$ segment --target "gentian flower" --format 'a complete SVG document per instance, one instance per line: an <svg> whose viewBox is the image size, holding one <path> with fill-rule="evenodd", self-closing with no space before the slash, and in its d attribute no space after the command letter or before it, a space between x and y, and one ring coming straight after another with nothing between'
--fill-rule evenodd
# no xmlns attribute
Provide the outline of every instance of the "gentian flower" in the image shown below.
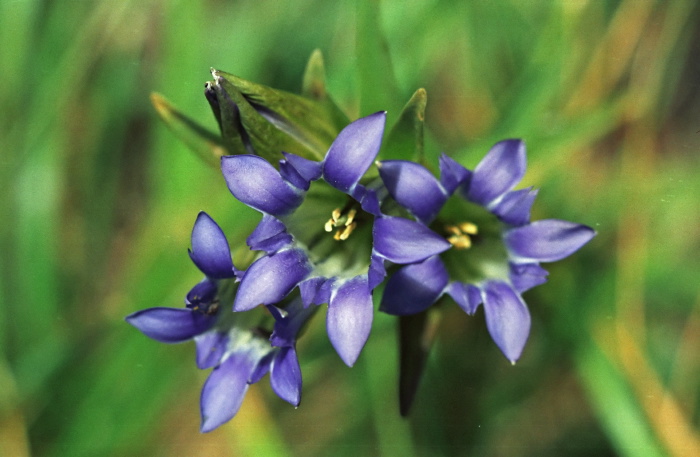
<svg viewBox="0 0 700 457"><path fill-rule="evenodd" d="M193 287L185 297L186 308L155 307L136 312L126 317L126 321L151 338L164 343L178 343L193 339L196 344L196 362L199 369L214 368L204 385L201 396L202 432L210 431L232 418L240 407L249 384L257 382L269 371L272 389L282 399L297 406L301 397L301 374L295 348L297 333L312 314L302 306L299 299L283 304L283 310L271 307L267 316L256 313L233 313L223 311L220 305L221 300L231 303L238 279L243 273L233 266L229 245L220 227L206 213L200 212L192 231L190 256L197 267L206 275L205 279ZM266 335L260 326L270 314L275 319L274 329L271 335Z"/></svg>
<svg viewBox="0 0 700 457"><path fill-rule="evenodd" d="M453 248L438 255L402 267L391 276L386 285L380 309L390 314L405 315L424 311L446 293L470 316L483 303L487 327L494 341L512 364L520 357L529 334L531 317L521 293L546 281L548 272L540 266L540 262L551 262L565 258L587 243L596 233L585 225L553 219L530 222L530 210L537 193L531 188L512 190L523 177L526 167L526 155L524 143L518 140L506 140L496 144L471 172L444 154L440 159L440 180L436 179L425 167L409 161L386 161L379 164L380 175L392 197L422 223L443 234Z"/></svg>
<svg viewBox="0 0 700 457"><path fill-rule="evenodd" d="M222 171L230 191L237 199L264 214L261 221L247 241L251 249L265 251L264 255L250 266L243 277L234 302L234 311L246 311L260 304L273 306L298 286L304 305L328 303L327 330L331 342L343 361L350 366L354 364L369 335L373 316L372 291L385 277L384 260L402 264L418 262L450 248L451 244L423 224L404 218L386 216L380 212L381 199L387 193L379 179L362 179L372 164L380 148L385 122L385 113L380 112L355 121L343 129L330 147L323 160L317 162L289 153L283 153L284 159L279 161L279 171L263 158L255 155L224 156L221 161Z"/></svg>

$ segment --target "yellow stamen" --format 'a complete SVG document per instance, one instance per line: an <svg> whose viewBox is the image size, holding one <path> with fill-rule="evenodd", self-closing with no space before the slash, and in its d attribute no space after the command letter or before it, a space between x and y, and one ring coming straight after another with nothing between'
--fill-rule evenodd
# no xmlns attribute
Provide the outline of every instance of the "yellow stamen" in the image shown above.
<svg viewBox="0 0 700 457"><path fill-rule="evenodd" d="M337 230L339 231L336 231L333 237L336 241L340 241L341 234L341 230Z"/></svg>
<svg viewBox="0 0 700 457"><path fill-rule="evenodd" d="M350 235L354 230L357 225L356 223L351 223L351 224L347 226L342 230L342 234L341 231L337 231L340 233L339 237L338 239L342 241L347 240Z"/></svg>
<svg viewBox="0 0 700 457"><path fill-rule="evenodd" d="M352 224L357 213L357 210L353 209L351 209L348 213L346 223L345 221L345 226L349 226Z"/></svg>
<svg viewBox="0 0 700 457"><path fill-rule="evenodd" d="M459 229L464 233L471 235L475 235L478 233L478 229L476 225L470 222L463 222L458 225Z"/></svg>
<svg viewBox="0 0 700 457"><path fill-rule="evenodd" d="M325 223L324 228L326 232L330 232L332 231L334 226L334 222L333 219L330 219Z"/></svg>
<svg viewBox="0 0 700 457"><path fill-rule="evenodd" d="M341 214L342 214L340 209L338 208L337 208L332 211L332 220L336 223L341 216Z"/></svg>
<svg viewBox="0 0 700 457"><path fill-rule="evenodd" d="M447 231L452 234L458 236L462 234L460 230L457 226L450 225L446 225L445 227L446 231Z"/></svg>

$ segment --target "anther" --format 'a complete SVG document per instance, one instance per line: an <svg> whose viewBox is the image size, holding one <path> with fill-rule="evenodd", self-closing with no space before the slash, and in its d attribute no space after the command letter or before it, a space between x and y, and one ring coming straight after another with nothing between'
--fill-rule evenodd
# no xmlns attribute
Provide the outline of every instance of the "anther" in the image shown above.
<svg viewBox="0 0 700 457"><path fill-rule="evenodd" d="M476 225L470 222L463 222L458 225L459 229L464 233L471 235L475 235L478 233L478 229Z"/></svg>
<svg viewBox="0 0 700 457"><path fill-rule="evenodd" d="M345 226L348 227L352 224L357 213L357 210L355 209L351 209L348 213L346 223L345 221Z"/></svg>
<svg viewBox="0 0 700 457"><path fill-rule="evenodd" d="M347 239L354 230L357 225L357 224L353 222L342 230L342 234L339 229L340 236L339 234L339 240L343 241Z"/></svg>

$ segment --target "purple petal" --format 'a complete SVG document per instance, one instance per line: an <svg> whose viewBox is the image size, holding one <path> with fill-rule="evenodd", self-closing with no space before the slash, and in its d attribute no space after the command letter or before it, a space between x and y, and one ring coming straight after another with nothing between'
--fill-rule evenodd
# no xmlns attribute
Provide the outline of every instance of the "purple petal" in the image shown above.
<svg viewBox="0 0 700 457"><path fill-rule="evenodd" d="M530 211L538 192L530 188L507 192L502 199L497 203L492 212L504 222L513 226L521 226L530 223Z"/></svg>
<svg viewBox="0 0 700 457"><path fill-rule="evenodd" d="M542 284L547 281L548 272L536 263L520 264L510 263L510 276L511 282L516 291L522 293L534 287Z"/></svg>
<svg viewBox="0 0 700 457"><path fill-rule="evenodd" d="M261 250L270 253L276 252L292 242L292 237L288 233L284 224L273 216L265 214L262 218L259 224L247 239L246 241L251 250Z"/></svg>
<svg viewBox="0 0 700 457"><path fill-rule="evenodd" d="M380 310L389 314L398 315L406 315L413 314L423 311L432 305L441 295L449 280L449 276L439 256L433 256L422 262L404 266L390 277L383 294Z"/></svg>
<svg viewBox="0 0 700 457"><path fill-rule="evenodd" d="M440 183L450 196L460 185L468 186L472 173L457 162L445 154L441 154L439 159L440 175Z"/></svg>
<svg viewBox="0 0 700 457"><path fill-rule="evenodd" d="M196 349L196 355L197 365L199 369L204 369L211 368L218 365L225 352L228 341L228 334L215 331L211 331L202 334L195 337Z"/></svg>
<svg viewBox="0 0 700 457"><path fill-rule="evenodd" d="M479 288L473 285L459 282L451 282L447 289L447 292L455 301L467 314L472 315L475 313L478 307L482 302L481 292Z"/></svg>
<svg viewBox="0 0 700 457"><path fill-rule="evenodd" d="M316 309L307 307L299 300L297 299L291 302L284 310L287 316L283 316L279 313L273 313L275 320L274 330L270 338L271 345L277 347L294 347L296 343L296 338L300 330L315 313Z"/></svg>
<svg viewBox="0 0 700 457"><path fill-rule="evenodd" d="M565 258L580 248L595 236L595 231L587 226L566 221L551 219L537 221L527 225L509 230L504 234L504 240L511 254L520 260L527 261L551 262Z"/></svg>
<svg viewBox="0 0 700 457"><path fill-rule="evenodd" d="M355 185L369 168L379 151L382 139L386 117L386 112L379 112L363 118L358 119L347 126L342 130L332 144L325 158L323 166L323 176L325 180L338 190L349 193Z"/></svg>
<svg viewBox="0 0 700 457"><path fill-rule="evenodd" d="M260 381L270 370L272 362L277 353L278 352L274 350L270 350L265 356L260 359L249 376L248 381L247 379L248 384L254 384Z"/></svg>
<svg viewBox="0 0 700 457"><path fill-rule="evenodd" d="M513 188L524 176L526 168L526 155L524 142L517 140L506 140L495 144L474 170L467 194L468 199L483 206L487 207L495 200Z"/></svg>
<svg viewBox="0 0 700 457"><path fill-rule="evenodd" d="M383 217L375 219L373 230L374 244L375 250L389 261L400 264L415 263L445 251L451 247L450 243L421 223L398 217Z"/></svg>
<svg viewBox="0 0 700 457"><path fill-rule="evenodd" d="M312 304L321 304L326 303L330 300L331 288L333 281L323 277L314 277L301 282L299 285L300 292L304 306L307 307Z"/></svg>
<svg viewBox="0 0 700 457"><path fill-rule="evenodd" d="M210 329L216 321L216 315L208 315L188 309L158 307L147 309L133 313L125 318L127 322L135 327L148 337L164 343L177 343L186 341Z"/></svg>
<svg viewBox="0 0 700 457"><path fill-rule="evenodd" d="M424 167L414 162L397 160L383 161L379 166L379 173L391 196L401 205L407 209L423 223L428 224L435 218L447 199L447 194L445 190L435 177Z"/></svg>
<svg viewBox="0 0 700 457"><path fill-rule="evenodd" d="M206 313L216 298L218 291L217 283L207 278L195 285L186 295L185 302L188 308L198 310Z"/></svg>
<svg viewBox="0 0 700 457"><path fill-rule="evenodd" d="M248 389L248 379L255 366L255 361L244 353L234 353L225 361L211 372L202 389L200 401L202 419L201 428L202 433L211 431L233 418L240 408L244 397Z"/></svg>
<svg viewBox="0 0 700 457"><path fill-rule="evenodd" d="M310 188L310 182L302 177L294 167L285 160L279 160L279 170L280 174L284 179L295 187L301 190L306 191Z"/></svg>
<svg viewBox="0 0 700 457"><path fill-rule="evenodd" d="M483 289L484 307L487 327L494 341L508 359L514 364L519 358L529 335L531 320L528 308L518 293L513 290L510 285L497 281L487 282Z"/></svg>
<svg viewBox="0 0 700 457"><path fill-rule="evenodd" d="M190 257L197 267L209 278L217 279L233 277L235 274L228 242L222 230L210 216L204 212L200 212L197 218L191 234L191 238L192 250L189 251Z"/></svg>
<svg viewBox="0 0 700 457"><path fill-rule="evenodd" d="M262 212L276 216L288 214L298 207L303 200L303 193L293 187L283 179L279 173L271 164L261 157L250 155L239 155L221 157L221 166L223 174L229 189L236 198L245 204Z"/></svg>
<svg viewBox="0 0 700 457"><path fill-rule="evenodd" d="M386 270L384 264L384 258L381 256L373 249L371 256L370 266L368 272L368 286L371 292L375 288L383 281L386 276Z"/></svg>
<svg viewBox="0 0 700 457"><path fill-rule="evenodd" d="M302 251L295 249L290 249L265 256L255 261L248 269L242 279L234 301L234 311L247 311L259 305L269 305L277 303L305 278L311 272L311 267L306 256Z"/></svg>
<svg viewBox="0 0 700 457"><path fill-rule="evenodd" d="M352 192L352 196L356 201L360 202L361 208L366 212L375 216L380 215L380 204L379 199L374 189L369 189L359 184L357 184Z"/></svg>
<svg viewBox="0 0 700 457"><path fill-rule="evenodd" d="M273 391L282 399L295 406L299 405L301 398L302 379L301 372L295 349L292 347L286 347L279 350L272 363L270 380Z"/></svg>
<svg viewBox="0 0 700 457"><path fill-rule="evenodd" d="M373 303L366 278L355 277L341 285L335 292L331 298L329 305L327 317L327 333L332 344L341 358L348 366L352 366L356 361L369 336L373 317Z"/></svg>
<svg viewBox="0 0 700 457"><path fill-rule="evenodd" d="M282 152L286 160L297 172L297 173L307 181L313 181L319 179L322 173L322 162L317 162L306 159L291 153Z"/></svg>

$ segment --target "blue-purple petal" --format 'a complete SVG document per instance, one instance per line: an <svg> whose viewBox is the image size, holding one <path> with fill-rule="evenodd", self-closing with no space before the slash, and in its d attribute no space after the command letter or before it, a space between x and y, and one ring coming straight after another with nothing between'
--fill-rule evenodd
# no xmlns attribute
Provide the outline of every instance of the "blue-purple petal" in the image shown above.
<svg viewBox="0 0 700 457"><path fill-rule="evenodd" d="M449 280L449 276L439 256L432 256L422 262L405 266L396 271L389 279L384 290L380 310L389 314L398 315L409 315L423 311L432 305L442 294Z"/></svg>
<svg viewBox="0 0 700 457"><path fill-rule="evenodd" d="M258 225L249 236L246 241L251 250L260 250L269 253L273 253L291 243L292 239L291 235L287 232L284 224L272 215L265 214Z"/></svg>
<svg viewBox="0 0 700 457"><path fill-rule="evenodd" d="M455 281L448 286L446 291L465 312L469 315L473 315L476 311L478 307L482 302L481 292L479 288L473 285Z"/></svg>
<svg viewBox="0 0 700 457"><path fill-rule="evenodd" d="M139 311L131 314L124 319L148 337L164 343L177 343L189 340L211 328L216 320L216 316L205 314L185 308L174 308L156 307Z"/></svg>
<svg viewBox="0 0 700 457"><path fill-rule="evenodd" d="M386 116L386 112L379 112L363 118L358 119L347 126L342 130L332 144L325 158L323 166L323 176L325 180L338 190L349 193L355 185L370 167L378 153L381 145Z"/></svg>
<svg viewBox="0 0 700 457"><path fill-rule="evenodd" d="M284 179L295 187L303 191L307 191L310 186L310 182L302 177L293 166L284 160L279 160L279 170L280 174Z"/></svg>
<svg viewBox="0 0 700 457"><path fill-rule="evenodd" d="M579 249L595 236L595 231L587 226L566 221L551 219L537 221L527 225L506 231L504 235L504 241L512 256L516 257L520 261L528 261L550 262L563 259Z"/></svg>
<svg viewBox="0 0 700 457"><path fill-rule="evenodd" d="M437 179L424 167L414 162L399 160L388 160L380 163L379 168L380 175L390 194L399 204L407 209L423 223L428 224L436 217L447 199L447 193Z"/></svg>
<svg viewBox="0 0 700 457"><path fill-rule="evenodd" d="M498 281L489 281L483 287L484 308L487 327L492 338L508 360L514 363L519 359L529 335L531 320L528 308L518 293L508 284Z"/></svg>
<svg viewBox="0 0 700 457"><path fill-rule="evenodd" d="M468 186L471 178L472 173L457 162L443 153L439 158L440 178L440 183L450 196L460 185Z"/></svg>
<svg viewBox="0 0 700 457"><path fill-rule="evenodd" d="M229 358L211 372L203 387L200 400L200 405L202 418L201 431L206 432L213 430L234 417L240 408L244 397L248 389L248 379L254 368L257 361L254 360L245 353L233 353Z"/></svg>
<svg viewBox="0 0 700 457"><path fill-rule="evenodd" d="M526 155L524 143L520 140L504 140L494 145L474 170L468 189L467 198L471 201L486 207L510 190L522 179L526 170Z"/></svg>
<svg viewBox="0 0 700 457"><path fill-rule="evenodd" d="M510 263L510 279L513 286L520 294L534 287L542 284L547 281L548 272L537 263L532 263L522 264Z"/></svg>
<svg viewBox="0 0 700 457"><path fill-rule="evenodd" d="M301 250L289 249L273 254L264 256L254 262L247 270L242 279L234 301L234 311L247 311L259 305L269 305L277 303L291 291L301 281L306 278L312 269L305 254Z"/></svg>
<svg viewBox="0 0 700 457"><path fill-rule="evenodd" d="M218 288L216 281L205 278L191 289L186 296L185 301L188 308L197 309L205 313L213 302L217 298Z"/></svg>
<svg viewBox="0 0 700 457"><path fill-rule="evenodd" d="M323 163L309 160L291 153L283 152L283 155L288 163L296 170L299 175L309 182L319 179L321 176Z"/></svg>
<svg viewBox="0 0 700 457"><path fill-rule="evenodd" d="M210 331L195 337L196 349L196 361L199 369L204 369L211 368L218 365L225 352L228 341L228 334L215 331Z"/></svg>
<svg viewBox="0 0 700 457"><path fill-rule="evenodd" d="M332 281L324 277L314 277L303 281L299 285L300 293L304 306L307 307L312 304L320 304L327 303L330 299Z"/></svg>
<svg viewBox="0 0 700 457"><path fill-rule="evenodd" d="M495 206L491 211L504 222L513 226L521 226L530 223L530 211L538 192L538 191L531 188L527 188L506 193L500 201Z"/></svg>
<svg viewBox="0 0 700 457"><path fill-rule="evenodd" d="M330 341L343 361L349 366L354 365L370 334L373 316L373 305L371 295L366 278L356 277L342 284L334 293L329 304L327 318L327 331Z"/></svg>
<svg viewBox="0 0 700 457"><path fill-rule="evenodd" d="M296 351L293 347L284 347L279 350L273 360L271 367L270 380L273 391L282 399L295 406L299 405L301 399L302 377Z"/></svg>
<svg viewBox="0 0 700 457"><path fill-rule="evenodd" d="M250 374L248 380L247 379L248 384L254 384L258 382L270 371L271 365L277 353L277 350L270 350L266 355L259 360Z"/></svg>
<svg viewBox="0 0 700 457"><path fill-rule="evenodd" d="M384 258L381 256L373 249L371 256L370 266L368 270L368 286L370 290L374 290L384 279L386 276L386 269L384 263Z"/></svg>
<svg viewBox="0 0 700 457"><path fill-rule="evenodd" d="M234 277L234 268L231 258L230 249L226 238L222 230L210 216L204 212L200 212L197 218L191 234L191 240L192 248L189 252L191 259L195 264L207 277L215 279Z"/></svg>
<svg viewBox="0 0 700 457"><path fill-rule="evenodd" d="M303 200L303 192L295 188L285 181L277 170L268 162L259 156L247 155L221 157L221 168L228 187L232 194L243 203L259 211L276 216L280 216L290 213L300 205Z"/></svg>
<svg viewBox="0 0 700 457"><path fill-rule="evenodd" d="M373 229L374 245L375 250L389 261L400 264L415 263L445 251L451 247L450 243L421 223L403 218L397 217L380 217L375 220Z"/></svg>

